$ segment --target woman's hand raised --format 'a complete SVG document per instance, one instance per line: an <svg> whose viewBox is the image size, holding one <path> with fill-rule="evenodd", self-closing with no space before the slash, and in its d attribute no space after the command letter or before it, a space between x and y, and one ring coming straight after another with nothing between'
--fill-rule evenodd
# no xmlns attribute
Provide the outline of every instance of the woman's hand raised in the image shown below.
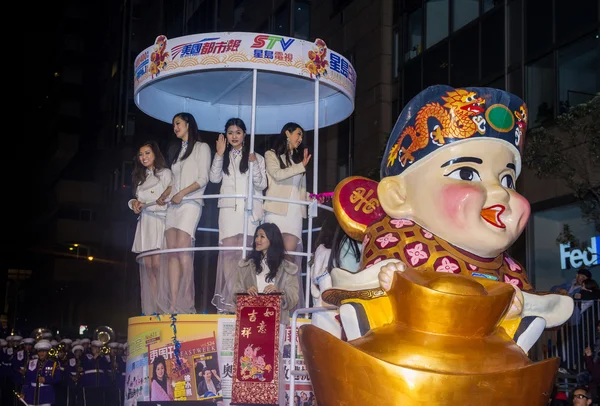
<svg viewBox="0 0 600 406"><path fill-rule="evenodd" d="M307 166L310 160L312 155L308 153L308 148L305 148L304 151L304 155L302 163L305 167Z"/></svg>
<svg viewBox="0 0 600 406"><path fill-rule="evenodd" d="M223 156L226 149L226 145L227 145L225 136L223 134L219 134L218 138L216 142L216 151L217 155L222 156Z"/></svg>

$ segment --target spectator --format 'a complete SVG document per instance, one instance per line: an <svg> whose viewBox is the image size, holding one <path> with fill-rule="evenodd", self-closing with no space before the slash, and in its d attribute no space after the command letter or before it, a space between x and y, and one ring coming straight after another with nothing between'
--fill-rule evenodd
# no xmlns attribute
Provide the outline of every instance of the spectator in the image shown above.
<svg viewBox="0 0 600 406"><path fill-rule="evenodd" d="M600 300L600 288L597 282L593 279L585 279L582 285L580 292L575 294L574 297L575 299L588 300Z"/></svg>
<svg viewBox="0 0 600 406"><path fill-rule="evenodd" d="M591 397L585 387L578 387L573 391L572 398L572 405L575 406L582 406L591 405L592 401Z"/></svg>
<svg viewBox="0 0 600 406"><path fill-rule="evenodd" d="M584 359L585 365L587 370L591 376L591 379L588 384L590 391L591 398L595 400L598 395L598 387L600 384L600 360L595 360L594 355L590 346L587 346L584 351Z"/></svg>
<svg viewBox="0 0 600 406"><path fill-rule="evenodd" d="M565 283L561 285L557 285L551 288L551 292L555 293L566 294L572 297L576 294L580 292L583 282L587 279L591 279L592 277L591 273L587 268L582 268L577 271L576 278L570 282Z"/></svg>

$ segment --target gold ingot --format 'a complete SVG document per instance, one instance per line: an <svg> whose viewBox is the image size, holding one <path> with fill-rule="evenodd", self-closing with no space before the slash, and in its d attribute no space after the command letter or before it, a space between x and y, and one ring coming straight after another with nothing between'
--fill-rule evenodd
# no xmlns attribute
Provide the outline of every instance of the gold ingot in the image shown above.
<svg viewBox="0 0 600 406"><path fill-rule="evenodd" d="M307 367L319 405L328 406L374 405L379 403L390 405L494 405L527 406L544 405L550 395L559 360L554 358L534 364L500 325L513 299L514 289L506 284L493 281L480 281L459 275L417 271L410 269L402 273L396 272L392 287L388 293L393 322L373 329L359 339L346 343L313 326L301 326L300 339Z"/></svg>

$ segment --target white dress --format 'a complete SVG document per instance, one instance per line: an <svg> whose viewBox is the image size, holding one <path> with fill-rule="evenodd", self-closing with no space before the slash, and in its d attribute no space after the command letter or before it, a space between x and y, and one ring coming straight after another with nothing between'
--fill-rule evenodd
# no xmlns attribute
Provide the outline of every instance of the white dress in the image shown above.
<svg viewBox="0 0 600 406"><path fill-rule="evenodd" d="M302 210L302 206L298 204L293 204L289 203L286 215L281 215L270 212L266 212L265 219L265 223L273 223L278 226L282 234L285 233L292 234L302 241L302 227L303 223ZM293 176L292 178L293 182L293 186L290 198L290 200L304 200L304 197L300 199L299 190L304 176L305 176L304 172Z"/></svg>
<svg viewBox="0 0 600 406"><path fill-rule="evenodd" d="M249 169L244 173L240 173L241 152L232 149L230 152L229 175L225 174L222 169L223 163L223 158L215 153L210 173L210 181L214 183L222 182L220 194L235 195L246 195L248 183ZM245 205L244 199L221 198L218 203L219 211L219 240L220 244L224 239L238 235L243 234L244 213ZM256 159L253 165L253 177L254 195L262 196L262 192L267 186L267 180L264 159L261 155L255 153ZM262 220L263 214L263 200L254 200L252 214L248 216L248 229L246 235L253 236L256 228Z"/></svg>
<svg viewBox="0 0 600 406"><path fill-rule="evenodd" d="M200 189L187 195L188 200L184 200L179 204L169 204L167 210L166 229L175 228L179 229L187 233L194 239L196 230L201 216L203 203L201 199L189 200L190 197L202 196L208 182L208 174L210 166L210 148L204 143L197 142L191 154L184 161L180 161L187 148L187 142L181 150L177 160L173 163L171 168L173 176L171 198L181 190L189 186L194 180L200 185Z"/></svg>
<svg viewBox="0 0 600 406"><path fill-rule="evenodd" d="M144 209L141 213L138 219L137 226L132 251L137 253L164 248L163 247L166 211L166 206L153 205ZM172 172L168 169L158 170L155 176L152 170L146 170L146 180L138 186L136 192L136 199L144 204L153 203L168 187L171 183L172 177ZM133 199L128 202L129 207L132 208Z"/></svg>

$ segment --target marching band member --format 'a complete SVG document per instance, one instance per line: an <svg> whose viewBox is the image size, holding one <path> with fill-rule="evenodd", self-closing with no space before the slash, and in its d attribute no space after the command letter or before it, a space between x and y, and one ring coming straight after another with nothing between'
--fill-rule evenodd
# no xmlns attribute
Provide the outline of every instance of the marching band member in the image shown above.
<svg viewBox="0 0 600 406"><path fill-rule="evenodd" d="M37 351L38 358L29 360L24 378L23 395L25 402L31 405L49 406L54 403L55 397L53 385L61 380L61 373L56 361L49 359L48 352L52 347L49 341L42 339L34 346Z"/></svg>
<svg viewBox="0 0 600 406"><path fill-rule="evenodd" d="M129 208L135 213L140 215L138 221L132 251L136 253L146 252L163 248L166 212L166 205L155 205L145 206L154 202L168 190L172 180L172 174L166 163L157 143L153 141L143 143L138 151L138 155L134 161L134 169L132 175L132 182L135 199L131 199L128 203ZM160 254L143 257L143 264L140 268L141 296L142 312L147 315L161 312L157 303L158 293L158 280L160 273Z"/></svg>
<svg viewBox="0 0 600 406"><path fill-rule="evenodd" d="M21 342L22 349L17 351L15 356L12 362L12 366L15 373L15 382L16 386L20 389L23 384L24 374L25 376L26 367L31 359L38 357L33 353L33 345L35 344L35 340L32 338L24 338Z"/></svg>
<svg viewBox="0 0 600 406"><path fill-rule="evenodd" d="M210 147L201 141L196 121L191 113L177 113L173 119L173 129L177 138L181 140L179 151L171 167L173 177L171 188L157 199L157 204L166 204L166 196L170 197L166 220L166 241L168 249L179 248L189 248L194 246L195 234L202 212L203 202L202 197L208 183L211 160ZM159 289L160 305L165 306L164 312L171 313L195 313L195 302L193 256L191 252L178 252L169 254L168 259L168 281L163 288Z"/></svg>
<svg viewBox="0 0 600 406"><path fill-rule="evenodd" d="M68 393L69 405L74 405L79 406L83 404L82 392L82 388L79 381L83 371L82 362L82 358L84 351L84 347L80 344L73 345L72 351L73 357L70 358L66 370L69 376L68 385Z"/></svg>
<svg viewBox="0 0 600 406"><path fill-rule="evenodd" d="M246 134L246 125L240 118L230 118L225 125L225 131L226 135L220 134L216 144L216 151L210 171L210 182L215 183L221 183L220 194L228 194L245 195L248 184L250 162L256 162L253 166L252 181L254 195L262 196L263 191L267 186L267 178L264 159L261 155L249 152L249 147L244 141ZM248 215L248 229L244 238L244 227L245 203L244 199L222 198L218 200L219 214L219 245L227 247L238 247L244 245L251 245L252 237L256 228L260 223L263 217L262 200L254 200L252 213ZM234 312L235 304L234 286L236 265L242 256L241 251L219 251L215 291L212 303L220 313Z"/></svg>
<svg viewBox="0 0 600 406"><path fill-rule="evenodd" d="M81 378L81 383L84 388L95 387L103 387L107 386L107 379L106 372L109 368L106 358L102 356L101 351L103 344L100 340L93 340L91 343L91 353L84 354L82 357L82 361L81 365L83 369L83 375Z"/></svg>
<svg viewBox="0 0 600 406"><path fill-rule="evenodd" d="M90 342L91 342L89 338L84 338L80 340L80 344L83 346L84 350L84 354L86 354L91 353L90 346Z"/></svg>

